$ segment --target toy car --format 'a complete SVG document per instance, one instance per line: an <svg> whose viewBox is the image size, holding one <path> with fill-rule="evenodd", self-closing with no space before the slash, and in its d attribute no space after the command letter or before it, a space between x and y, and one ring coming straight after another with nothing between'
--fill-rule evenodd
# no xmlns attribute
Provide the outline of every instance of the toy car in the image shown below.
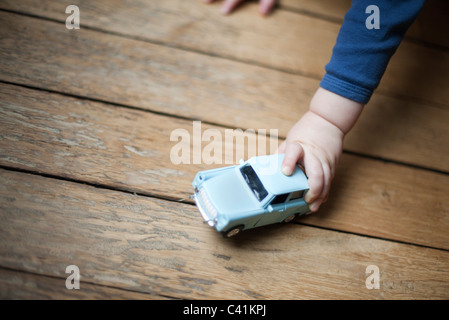
<svg viewBox="0 0 449 320"><path fill-rule="evenodd" d="M193 198L204 220L209 226L214 227L226 237L232 237L244 230L275 223L292 221L296 216L306 214L310 212L308 205L304 199L305 193L309 190L307 178L303 171L297 166L291 176L285 176L280 169L284 155L279 153L274 155L254 157L238 165L198 172L193 181L194 193Z"/></svg>

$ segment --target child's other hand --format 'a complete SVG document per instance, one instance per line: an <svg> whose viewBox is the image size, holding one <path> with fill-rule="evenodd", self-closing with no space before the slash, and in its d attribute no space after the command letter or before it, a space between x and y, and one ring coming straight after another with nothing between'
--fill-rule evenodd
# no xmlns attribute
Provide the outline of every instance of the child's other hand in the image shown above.
<svg viewBox="0 0 449 320"><path fill-rule="evenodd" d="M306 194L305 199L311 211L316 212L322 203L326 201L339 159L342 151L343 139L345 135L355 123L363 108L362 104L342 97L324 89L320 88L316 93L310 105L310 109L290 130L285 141L279 147L277 153L285 153L282 170L285 175L291 175L297 163L304 167L308 180L310 190Z"/></svg>
<svg viewBox="0 0 449 320"><path fill-rule="evenodd" d="M262 15L268 15L271 11L275 4L276 4L277 0L259 0L259 10ZM232 12L240 3L244 1L245 0L225 0L222 5L221 8L221 12L224 14L228 14ZM215 1L216 0L202 0L207 3L211 3Z"/></svg>

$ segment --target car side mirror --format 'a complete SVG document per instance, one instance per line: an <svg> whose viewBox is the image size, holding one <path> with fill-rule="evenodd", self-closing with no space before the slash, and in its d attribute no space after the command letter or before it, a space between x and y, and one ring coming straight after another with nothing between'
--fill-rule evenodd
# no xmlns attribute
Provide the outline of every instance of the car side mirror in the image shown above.
<svg viewBox="0 0 449 320"><path fill-rule="evenodd" d="M273 208L271 205L268 205L267 209L269 212L273 212L274 209Z"/></svg>

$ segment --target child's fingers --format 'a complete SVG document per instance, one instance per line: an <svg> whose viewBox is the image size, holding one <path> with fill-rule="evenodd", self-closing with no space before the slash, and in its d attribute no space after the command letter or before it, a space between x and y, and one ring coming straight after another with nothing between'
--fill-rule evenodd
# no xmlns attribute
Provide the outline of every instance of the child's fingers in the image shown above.
<svg viewBox="0 0 449 320"><path fill-rule="evenodd" d="M300 143L296 141L290 140L292 141L286 141L282 142L285 143L284 152L285 153L283 162L281 167L282 173L283 173L288 176L292 174L298 161L303 159L304 155L304 150Z"/></svg>
<svg viewBox="0 0 449 320"><path fill-rule="evenodd" d="M321 195L325 186L325 174L320 160L312 154L308 154L304 160L304 165L308 179L309 191L306 193L305 200L309 205L310 210L313 212L317 211L322 201L316 201Z"/></svg>
<svg viewBox="0 0 449 320"><path fill-rule="evenodd" d="M225 14L229 14L237 5L243 1L244 0L225 0L221 8L221 13Z"/></svg>
<svg viewBox="0 0 449 320"><path fill-rule="evenodd" d="M318 197L314 200L309 200L312 201L312 202L310 207L311 211L315 212L320 208L321 204L325 202L327 198L327 196L330 190L330 186L332 178L331 173L332 175L331 170L327 162L323 161L324 162L321 162L323 174L323 186L321 192ZM310 187L310 182L309 185Z"/></svg>
<svg viewBox="0 0 449 320"><path fill-rule="evenodd" d="M245 0L225 0L223 4L222 3L221 12L224 14L228 14L232 12L237 6L239 4ZM260 0L259 6L259 10L261 14L265 15L269 14L275 5L277 0ZM207 3L211 3L216 1L214 0L203 0L203 2Z"/></svg>
<svg viewBox="0 0 449 320"><path fill-rule="evenodd" d="M285 153L281 171L286 175L291 175L297 163L299 163L304 166L306 174L308 178L309 190L306 194L305 200L309 205L309 207L312 212L316 212L326 198L330 188L330 183L332 179L332 171L329 165L326 161L322 161L314 154L310 152L307 155L303 147L299 142L292 140L286 140L278 148L277 153Z"/></svg>
<svg viewBox="0 0 449 320"><path fill-rule="evenodd" d="M321 202L320 205L323 202L330 190L331 183L332 179L332 174L331 169L327 162L322 162L322 164L324 175L324 185L320 198Z"/></svg>
<svg viewBox="0 0 449 320"><path fill-rule="evenodd" d="M276 0L260 0L259 9L259 10L261 13L261 14L265 15L269 14L272 9L274 6L276 2Z"/></svg>

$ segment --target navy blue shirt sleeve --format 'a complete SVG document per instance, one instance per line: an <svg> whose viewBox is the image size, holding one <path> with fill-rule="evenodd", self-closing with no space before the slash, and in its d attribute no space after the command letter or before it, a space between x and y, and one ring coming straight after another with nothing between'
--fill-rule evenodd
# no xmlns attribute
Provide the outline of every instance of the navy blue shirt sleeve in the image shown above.
<svg viewBox="0 0 449 320"><path fill-rule="evenodd" d="M384 73L390 59L399 45L405 33L420 11L426 0L374 0L370 1L358 0L353 0L351 7L345 16L330 61L325 67L326 73L320 83L321 87L342 96L364 104L368 102L373 92L377 87ZM369 18L373 11L366 12L368 5L376 5L379 9L379 29L373 28L369 29L366 24L367 17L370 28L373 21Z"/></svg>

